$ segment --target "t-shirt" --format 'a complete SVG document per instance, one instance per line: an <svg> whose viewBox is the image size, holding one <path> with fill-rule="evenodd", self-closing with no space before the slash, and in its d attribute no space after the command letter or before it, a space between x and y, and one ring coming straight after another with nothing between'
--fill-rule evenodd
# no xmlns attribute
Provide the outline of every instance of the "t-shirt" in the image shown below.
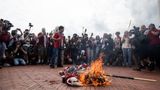
<svg viewBox="0 0 160 90"><path fill-rule="evenodd" d="M61 35L59 32L60 38L60 47L63 48L64 46L64 40L65 38L63 32Z"/></svg>
<svg viewBox="0 0 160 90"><path fill-rule="evenodd" d="M128 41L131 39L127 38L122 38L125 40L122 44L122 48L131 48L131 43Z"/></svg>
<svg viewBox="0 0 160 90"><path fill-rule="evenodd" d="M15 54L15 58L24 58L24 52L19 48Z"/></svg>
<svg viewBox="0 0 160 90"><path fill-rule="evenodd" d="M38 41L39 39L38 45L40 45L46 47L47 45L47 36L45 35L42 34L44 33L39 33L38 36Z"/></svg>
<svg viewBox="0 0 160 90"><path fill-rule="evenodd" d="M3 33L0 35L0 42L6 42L4 43L9 42L10 38L10 34L7 32Z"/></svg>
<svg viewBox="0 0 160 90"><path fill-rule="evenodd" d="M159 32L160 34L160 31L156 29L152 30L150 30L148 34L149 40L149 44L152 45L160 45L160 39L158 35L155 35L151 32Z"/></svg>
<svg viewBox="0 0 160 90"><path fill-rule="evenodd" d="M121 37L116 37L114 40L115 44L115 48L121 48Z"/></svg>
<svg viewBox="0 0 160 90"><path fill-rule="evenodd" d="M53 47L56 48L60 48L60 40L54 40ZM60 36L59 33L55 33L53 37L53 38L57 39L61 37Z"/></svg>
<svg viewBox="0 0 160 90"><path fill-rule="evenodd" d="M44 38L42 33L39 33L38 36L38 41L39 39L38 45L40 45L44 46Z"/></svg>

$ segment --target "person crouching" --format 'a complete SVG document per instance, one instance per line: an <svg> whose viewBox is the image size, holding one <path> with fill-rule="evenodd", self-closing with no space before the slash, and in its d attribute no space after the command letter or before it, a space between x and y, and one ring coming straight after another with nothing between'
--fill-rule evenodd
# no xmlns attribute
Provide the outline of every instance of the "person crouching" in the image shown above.
<svg viewBox="0 0 160 90"><path fill-rule="evenodd" d="M15 45L16 47L14 49L14 65L26 65L26 63L24 59L24 57L27 53L28 52L24 50L22 46L22 42L21 41L17 41Z"/></svg>

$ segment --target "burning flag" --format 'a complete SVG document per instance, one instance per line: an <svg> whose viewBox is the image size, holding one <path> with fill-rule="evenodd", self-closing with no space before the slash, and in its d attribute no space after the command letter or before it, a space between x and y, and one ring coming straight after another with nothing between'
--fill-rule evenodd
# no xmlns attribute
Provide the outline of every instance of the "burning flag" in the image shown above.
<svg viewBox="0 0 160 90"><path fill-rule="evenodd" d="M93 62L92 61L90 68L87 64L83 64L78 66L73 66L65 68L64 71L62 71L59 73L62 77L63 82L66 83L71 86L86 86L90 85L97 86L107 86L111 85L111 80L107 76L104 70L103 69L103 61L101 57L99 58Z"/></svg>
<svg viewBox="0 0 160 90"><path fill-rule="evenodd" d="M95 61L91 63L91 67L87 69L85 70L87 71L85 71L79 75L79 81L83 84L81 85L86 85L101 86L107 86L111 85L111 80L109 80L109 79L106 75L105 71L103 69L103 63L102 59L99 59L95 60Z"/></svg>

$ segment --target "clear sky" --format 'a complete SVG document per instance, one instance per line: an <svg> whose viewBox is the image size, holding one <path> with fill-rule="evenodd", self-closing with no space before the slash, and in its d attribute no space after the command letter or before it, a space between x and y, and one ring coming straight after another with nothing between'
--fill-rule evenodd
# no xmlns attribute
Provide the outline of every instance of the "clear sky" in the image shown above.
<svg viewBox="0 0 160 90"><path fill-rule="evenodd" d="M32 30L32 32L33 32L37 33L41 31L41 28L45 27L48 32L49 32L59 25L63 25L65 28L65 35L71 35L75 33L81 34L84 30L83 31L83 27L87 28L89 33L93 32L95 36L96 35L101 35L105 32L108 33L112 33L112 34L118 31L125 32L123 31L128 30L128 26L131 19L131 26L136 25L140 26L140 25L144 24L148 26L149 23L155 23L157 26L160 25L160 20L159 15L160 17L159 5L158 5L160 1L158 0L104 0L0 0L0 18L6 19L11 21L14 25L14 28L20 28L23 30L28 27L28 23L31 22L34 26Z"/></svg>

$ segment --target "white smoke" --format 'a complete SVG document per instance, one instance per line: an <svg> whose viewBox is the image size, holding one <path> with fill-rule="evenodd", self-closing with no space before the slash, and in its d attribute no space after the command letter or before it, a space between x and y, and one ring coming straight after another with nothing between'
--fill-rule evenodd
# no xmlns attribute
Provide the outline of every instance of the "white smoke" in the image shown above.
<svg viewBox="0 0 160 90"><path fill-rule="evenodd" d="M128 7L129 8L132 15L133 19L132 23L135 25L139 25L138 26L143 24L147 25L151 23L157 24L156 25L157 27L160 23L160 0L137 0L139 1L135 0L126 0L126 7Z"/></svg>
<svg viewBox="0 0 160 90"><path fill-rule="evenodd" d="M75 33L81 34L83 32L82 27L84 27L88 29L87 33L101 34L106 33L112 33L112 34L118 31L122 32L128 29L128 25L130 20L132 20L132 24L130 25L137 25L139 26L143 24L147 25L151 23L155 23L156 25L160 24L160 6L160 0L106 0L0 0L1 1L0 6L0 13L1 11L0 17L11 21L17 29L17 27L24 29L23 30L28 27L28 23L31 22L34 26L32 30L32 31L36 33L40 32L42 27L46 28L47 32L52 30L58 25L64 25L65 27L65 35L71 35Z"/></svg>

